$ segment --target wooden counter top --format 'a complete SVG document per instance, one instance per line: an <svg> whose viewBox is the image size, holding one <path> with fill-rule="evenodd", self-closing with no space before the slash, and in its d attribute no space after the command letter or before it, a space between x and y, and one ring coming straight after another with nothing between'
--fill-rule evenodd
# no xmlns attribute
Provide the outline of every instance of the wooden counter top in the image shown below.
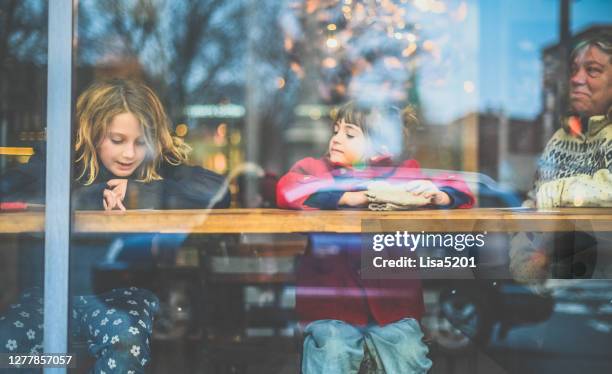
<svg viewBox="0 0 612 374"><path fill-rule="evenodd" d="M588 231L612 231L612 208L566 208L547 211L516 211L492 208L463 210L432 210L381 212L358 210L326 211L297 211L273 209L169 210L135 210L123 212L79 211L75 213L73 228L76 233L118 233L122 232L197 233L207 234L238 233L269 233L336 232L352 233L396 230L436 232L480 232L547 231L571 231L576 229ZM27 212L0 213L0 233L44 232L44 211Z"/></svg>

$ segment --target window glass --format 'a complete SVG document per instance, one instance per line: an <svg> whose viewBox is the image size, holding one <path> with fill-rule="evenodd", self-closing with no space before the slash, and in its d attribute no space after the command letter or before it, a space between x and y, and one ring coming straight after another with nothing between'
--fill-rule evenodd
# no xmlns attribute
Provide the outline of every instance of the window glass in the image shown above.
<svg viewBox="0 0 612 374"><path fill-rule="evenodd" d="M76 9L74 85L76 161L73 206L79 216L81 210L128 210L97 215L91 226L76 228L71 255L71 291L91 325L71 335L92 336L96 346L129 347L124 357L119 348L104 350L88 362L104 370L148 367L154 372L222 372L297 372L308 333L300 313L300 291L330 307L352 309L336 299L326 300L335 287L318 287L300 267L317 256L336 256L341 248L357 246L358 235L287 230L286 217L300 209L347 207L343 190L308 190L308 179L341 181L345 172L363 179L385 179L385 162L407 162L408 170L420 165L419 180L448 174L462 182L438 202L439 207L516 208L530 198L543 150L569 111L570 52L576 40L610 29L611 3L604 1L351 0L303 1L290 0L106 1L81 0ZM583 317L589 327L570 331L565 340L586 339L574 362L588 361L592 350L603 361L609 329L601 317L610 298L600 283L556 281L526 285L495 269L474 282L422 279L422 287L404 287L425 306L420 325L428 338L432 362L450 369L456 360L473 372L512 372L526 350L541 372L556 372L559 363L539 354L536 346L543 340L559 356L572 349L549 333ZM215 221L217 209L277 208L279 233L267 232L254 223L226 211L225 221ZM513 232L490 234L485 257L501 268L522 268L509 258ZM338 107L350 102L357 108L380 107L378 127L359 126L358 116L334 122ZM557 237L585 248L610 244L609 233ZM45 63L24 55L32 42L28 37L13 54L26 66ZM35 110L27 107L22 122L27 134L36 132ZM349 145L360 139L369 153L337 148L339 137ZM393 199L369 208L382 210L413 207ZM1 140L15 138L16 145L29 144L5 124ZM547 239L526 235L521 239L534 250ZM152 89L154 99L136 99L144 85ZM297 176L285 185L282 179L298 161ZM584 293L597 302L597 311L578 295ZM327 211L317 216L327 230ZM361 322L380 322L374 312ZM306 189L311 196L290 200ZM202 218L191 225L195 208ZM534 254L534 261L546 264L547 259ZM448 233L454 233L452 223L445 221ZM592 250L582 262L590 265ZM15 100L16 107L32 100ZM22 90L15 83L5 89ZM4 166L19 160L6 158Z"/></svg>
<svg viewBox="0 0 612 374"><path fill-rule="evenodd" d="M42 323L44 262L44 186L45 158L47 79L47 4L43 1L0 2L0 89L0 294L0 353L29 354L42 353L43 335Z"/></svg>

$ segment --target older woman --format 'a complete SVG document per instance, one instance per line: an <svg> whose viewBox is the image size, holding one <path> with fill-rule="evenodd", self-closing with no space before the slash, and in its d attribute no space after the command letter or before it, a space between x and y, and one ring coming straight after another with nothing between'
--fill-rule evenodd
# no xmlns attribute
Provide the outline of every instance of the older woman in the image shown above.
<svg viewBox="0 0 612 374"><path fill-rule="evenodd" d="M524 205L538 208L567 207L612 207L612 34L602 33L578 43L571 55L570 94L571 114L563 119L562 127L555 133L546 146L540 159L534 187ZM516 280L523 281L541 280L549 276L564 278L586 278L594 275L597 255L597 240L590 234L583 232L569 232L553 234L521 233L512 236L510 255L510 270Z"/></svg>
<svg viewBox="0 0 612 374"><path fill-rule="evenodd" d="M526 205L542 208L561 207L612 206L612 34L602 33L579 43L571 53L570 99L572 114L564 119L562 128L555 133L548 143L541 157L534 190L529 194L530 200L526 200Z"/></svg>

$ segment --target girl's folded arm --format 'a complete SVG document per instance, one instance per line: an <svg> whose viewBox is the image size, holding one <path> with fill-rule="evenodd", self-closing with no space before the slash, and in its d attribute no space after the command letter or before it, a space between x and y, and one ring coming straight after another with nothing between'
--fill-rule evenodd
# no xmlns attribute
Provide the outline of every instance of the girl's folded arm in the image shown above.
<svg viewBox="0 0 612 374"><path fill-rule="evenodd" d="M438 189L448 195L450 199L449 205L439 206L439 208L446 209L450 209L466 207L471 207L473 204L473 196L467 194L452 187L446 186L442 186Z"/></svg>
<svg viewBox="0 0 612 374"><path fill-rule="evenodd" d="M472 208L475 203L475 198L467 184L461 177L451 174L446 174L444 175L436 176L433 180L440 190L448 194L451 200L451 203L443 208Z"/></svg>
<svg viewBox="0 0 612 374"><path fill-rule="evenodd" d="M326 168L322 160L311 158L307 158L298 162L291 168L289 172L281 177L277 185L277 204L279 208L292 209L332 209L337 203L344 191L339 191L334 188L335 184L333 177Z"/></svg>
<svg viewBox="0 0 612 374"><path fill-rule="evenodd" d="M457 175L448 173L436 175L432 179L421 172L420 166L416 160L407 160L400 165L391 178L393 180L431 180L440 190L448 195L451 201L449 205L439 206L442 208L471 208L475 203L475 198L469 187L461 177Z"/></svg>
<svg viewBox="0 0 612 374"><path fill-rule="evenodd" d="M341 198L346 193L343 191L319 191L321 192L316 192L311 195L304 201L304 205L314 208L326 210L330 210L337 209L340 203Z"/></svg>

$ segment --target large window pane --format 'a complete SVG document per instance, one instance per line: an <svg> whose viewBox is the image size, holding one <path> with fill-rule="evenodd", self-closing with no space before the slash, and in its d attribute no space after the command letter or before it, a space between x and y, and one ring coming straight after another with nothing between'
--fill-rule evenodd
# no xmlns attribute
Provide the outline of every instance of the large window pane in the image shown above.
<svg viewBox="0 0 612 374"><path fill-rule="evenodd" d="M610 27L611 4L604 1L479 1L475 0L327 1L211 1L103 1L78 1L75 52L75 103L92 83L117 78L144 82L158 95L170 118L170 134L192 146L188 162L226 177L231 195L231 208L276 208L275 184L299 159L325 157L333 133L331 112L348 101L413 109L415 122L406 141L400 128L386 128L394 140L385 146L417 160L428 176L452 170L465 179L476 196L476 207L518 207L532 188L539 158L546 143L560 126L559 117L567 112L568 53L576 39ZM141 233L136 222L123 228L125 232L75 233L71 255L71 295L93 295L83 300L94 303L92 335L117 343L125 337L107 331L107 324L123 325L126 335L141 328L138 316L159 300L159 310L149 342L134 340L135 354L152 372L298 372L304 331L296 316L296 267L307 246L320 239L306 232L288 235L244 233L211 235L167 232L174 213L157 217L158 231ZM536 290L516 282L452 283L423 280L425 314L421 324L432 342L433 373L446 371L496 373L518 370L515 362L532 359L531 366L542 372L557 372L558 362L538 353L534 342L547 341L554 355L565 355L570 348L555 337L590 301L610 298L601 284L549 282ZM590 319L583 331L573 330L562 338L585 338L585 343L566 366L590 360L587 353L609 343L609 329L599 316ZM491 250L500 249L508 262L509 235L491 235ZM92 365L124 368L112 351ZM143 195L133 194L127 210L147 208ZM592 370L610 367L601 350ZM606 232L597 238L604 247L611 242ZM101 192L93 209L103 210ZM447 319L448 315L463 317L465 324ZM589 301L579 300L581 292L589 293ZM517 308L506 314L506 302ZM596 313L607 313L602 303ZM480 296L492 302L483 306ZM240 228L241 222L226 223ZM333 253L334 244L324 248Z"/></svg>

